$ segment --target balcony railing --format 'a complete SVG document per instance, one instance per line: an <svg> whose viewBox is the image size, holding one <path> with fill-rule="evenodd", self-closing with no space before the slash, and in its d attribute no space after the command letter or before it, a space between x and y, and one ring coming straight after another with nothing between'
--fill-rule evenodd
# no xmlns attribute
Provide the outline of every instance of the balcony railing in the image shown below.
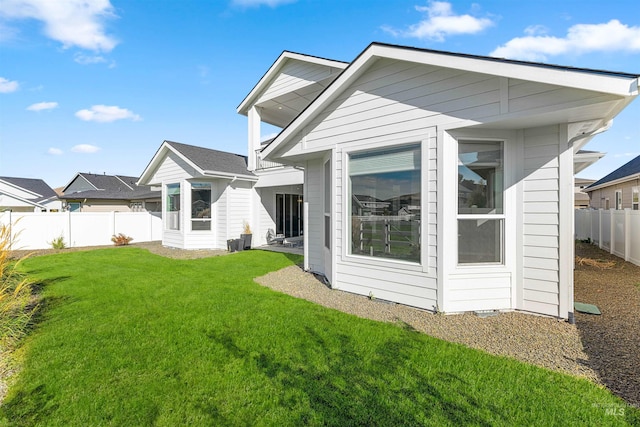
<svg viewBox="0 0 640 427"><path fill-rule="evenodd" d="M256 170L267 169L276 168L285 166L284 164L276 162L261 159L261 150L256 150L255 152L256 166Z"/></svg>

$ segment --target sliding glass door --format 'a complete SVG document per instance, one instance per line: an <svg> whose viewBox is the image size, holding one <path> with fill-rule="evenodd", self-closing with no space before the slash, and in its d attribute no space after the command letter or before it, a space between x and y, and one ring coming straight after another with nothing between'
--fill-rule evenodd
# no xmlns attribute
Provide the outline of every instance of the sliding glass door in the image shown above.
<svg viewBox="0 0 640 427"><path fill-rule="evenodd" d="M276 194L276 234L282 234L286 237L302 236L303 232L303 199L302 195L292 194Z"/></svg>

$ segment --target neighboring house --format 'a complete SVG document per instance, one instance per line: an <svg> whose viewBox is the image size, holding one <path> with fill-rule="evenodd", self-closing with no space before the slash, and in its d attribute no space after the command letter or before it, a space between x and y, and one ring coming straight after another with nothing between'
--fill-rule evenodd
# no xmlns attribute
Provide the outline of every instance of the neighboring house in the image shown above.
<svg viewBox="0 0 640 427"><path fill-rule="evenodd" d="M62 203L59 199L55 191L41 179L22 178L10 177L0 177L0 211L10 210L14 212L35 212L58 211L62 209Z"/></svg>
<svg viewBox="0 0 640 427"><path fill-rule="evenodd" d="M583 190L589 195L590 201L590 207L596 209L625 209L640 210L640 156L637 157L612 172L601 179L588 186Z"/></svg>
<svg viewBox="0 0 640 427"><path fill-rule="evenodd" d="M304 168L304 268L325 275L331 287L435 311L518 310L573 320L573 179L576 154L593 136L609 128L612 119L638 95L638 75L598 71L373 43L312 99L299 91L281 95L276 102L242 104L238 111L249 115L251 136L256 115L271 118L291 109L278 136L261 151L260 159ZM362 214L364 197L389 206L388 212ZM286 91L287 87L262 79L258 86L260 93Z"/></svg>
<svg viewBox="0 0 640 427"><path fill-rule="evenodd" d="M83 173L78 173L63 189L60 197L64 202L64 209L74 212L105 212L109 211L130 212L159 212L161 208L161 192L149 186L137 185L137 177L114 175Z"/></svg>
<svg viewBox="0 0 640 427"><path fill-rule="evenodd" d="M304 228L303 191L304 172L299 168L261 159L261 150L266 143L260 141L261 122L280 127L286 126L318 96L340 73L348 64L341 62L288 52L283 52L238 107L238 112L248 116L248 157L226 152L168 141L164 141L140 177L139 184L162 187L163 235L163 245L188 249L211 248L227 249L227 240L239 238L245 222L252 228L254 246L266 244L269 236L282 235L288 238L302 236Z"/></svg>
<svg viewBox="0 0 640 427"><path fill-rule="evenodd" d="M574 209L584 209L590 207L590 199L588 194L583 190L596 181L592 179L578 178L577 176L574 180Z"/></svg>

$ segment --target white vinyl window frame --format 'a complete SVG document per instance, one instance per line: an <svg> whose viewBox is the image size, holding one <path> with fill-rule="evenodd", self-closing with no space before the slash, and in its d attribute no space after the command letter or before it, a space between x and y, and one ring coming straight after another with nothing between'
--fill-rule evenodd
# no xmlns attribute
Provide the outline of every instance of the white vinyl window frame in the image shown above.
<svg viewBox="0 0 640 427"><path fill-rule="evenodd" d="M634 210L640 210L640 186L635 186L633 187L632 188L632 202L631 209Z"/></svg>
<svg viewBox="0 0 640 427"><path fill-rule="evenodd" d="M346 197L346 215L347 230L346 239L349 249L345 256L356 258L375 265L391 262L401 263L422 268L422 219L417 220L417 226L408 231L399 232L398 227L387 226L376 228L374 234L367 237L376 240L378 249L372 249L373 245L369 246L368 252L360 245L358 252L353 249L359 245L354 243L355 235L362 241L363 230L354 228L354 219L363 219L366 215L368 223L375 223L378 217L383 221L393 221L395 216L404 218L411 217L411 212L404 216L400 215L399 209L392 212L382 212L385 208L380 206L388 203L384 201L371 199L362 204L364 209L371 209L368 214L355 214L353 206L354 196L352 178L365 176L412 171L417 171L418 179L411 179L411 187L418 186L418 192L422 198L424 184L423 163L424 149L422 141L411 140L387 144L382 144L351 151L345 152L344 162L346 167L344 172L348 180L345 193ZM395 248L399 245L393 238L401 234L409 243L401 242L406 246L404 252L410 252L412 247L414 252L408 255ZM412 209L414 204L405 202L402 207L406 209ZM389 193L389 187L376 187L376 191L382 189ZM414 209L422 213L422 203L419 207ZM387 207L398 207L389 202Z"/></svg>
<svg viewBox="0 0 640 427"><path fill-rule="evenodd" d="M165 185L165 190L166 194L165 199L164 214L165 218L165 229L171 231L180 231L181 199L181 183L169 183Z"/></svg>
<svg viewBox="0 0 640 427"><path fill-rule="evenodd" d="M323 212L324 222L324 247L327 249L331 249L331 178L331 160L330 158L323 164L324 178L324 208Z"/></svg>
<svg viewBox="0 0 640 427"><path fill-rule="evenodd" d="M212 184L209 182L192 182L190 185L191 189L190 218L192 232L210 232L212 229Z"/></svg>
<svg viewBox="0 0 640 427"><path fill-rule="evenodd" d="M491 266L505 266L505 235L506 213L505 196L506 192L505 183L505 141L501 139L479 139L466 137L457 139L456 150L456 160L459 164L457 170L460 171L460 166L468 167L461 158L464 154L459 151L462 144L470 147L477 143L480 151L488 146L495 145L499 148L500 156L500 167L495 169L494 183L487 180L484 186L494 190L491 194L487 192L485 202L492 207L473 206L462 208L461 203L461 192L465 190L474 193L474 188L465 188L463 181L458 181L456 200L456 212L457 244L456 263L458 267ZM475 225L477 237L482 239L483 235L491 235L495 238L493 252L496 259L490 260L481 260L483 254L479 254L477 261L472 260L470 254L463 254L462 250L469 251L468 245L460 244L464 239L473 236L469 233L464 237L463 233L468 233ZM469 165L482 163L482 159L478 158ZM489 165L484 170L492 170Z"/></svg>
<svg viewBox="0 0 640 427"><path fill-rule="evenodd" d="M615 191L615 209L617 210L621 210L623 209L622 202L622 191L621 189Z"/></svg>

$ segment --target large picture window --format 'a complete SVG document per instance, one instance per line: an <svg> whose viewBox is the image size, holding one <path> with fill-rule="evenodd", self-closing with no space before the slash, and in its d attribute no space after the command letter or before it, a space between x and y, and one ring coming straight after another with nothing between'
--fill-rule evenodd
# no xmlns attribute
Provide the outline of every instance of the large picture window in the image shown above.
<svg viewBox="0 0 640 427"><path fill-rule="evenodd" d="M191 226L193 231L203 230L207 231L211 230L211 183L191 183Z"/></svg>
<svg viewBox="0 0 640 427"><path fill-rule="evenodd" d="M167 184L166 189L166 204L165 208L166 210L165 214L166 220L166 226L168 230L180 230L180 186L179 182L174 184Z"/></svg>
<svg viewBox="0 0 640 427"><path fill-rule="evenodd" d="M421 150L419 144L351 154L349 158L349 194L351 205L351 254L383 258L420 262L421 181Z"/></svg>
<svg viewBox="0 0 640 427"><path fill-rule="evenodd" d="M487 263L503 263L504 253L504 208L503 204L504 184L504 162L503 143L499 141L458 141L458 264Z"/></svg>

